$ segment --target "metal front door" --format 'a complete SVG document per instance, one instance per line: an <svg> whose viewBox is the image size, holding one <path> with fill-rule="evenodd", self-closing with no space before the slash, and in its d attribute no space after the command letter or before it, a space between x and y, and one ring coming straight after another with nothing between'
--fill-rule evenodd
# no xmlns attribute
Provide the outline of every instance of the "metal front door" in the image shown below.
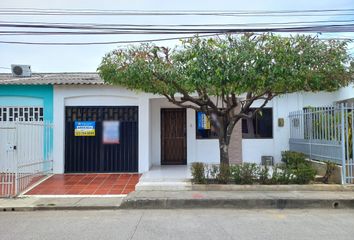
<svg viewBox="0 0 354 240"><path fill-rule="evenodd" d="M69 173L92 172L138 172L138 107L134 106L104 107L76 107L66 107L65 136L65 172ZM95 130L86 136L75 136L75 129L78 129L77 125L85 124L92 125L87 127ZM117 128L118 136L114 132L106 137L106 126L112 126Z"/></svg>
<svg viewBox="0 0 354 240"><path fill-rule="evenodd" d="M187 161L186 152L186 118L186 109L161 109L161 165L185 165Z"/></svg>

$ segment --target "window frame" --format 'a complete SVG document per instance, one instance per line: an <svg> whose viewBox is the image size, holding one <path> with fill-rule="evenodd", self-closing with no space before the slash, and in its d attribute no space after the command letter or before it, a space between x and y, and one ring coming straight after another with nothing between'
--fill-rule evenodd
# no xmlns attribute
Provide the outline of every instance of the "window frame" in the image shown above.
<svg viewBox="0 0 354 240"><path fill-rule="evenodd" d="M244 136L245 133L243 131L244 128L243 127L244 121L247 119L242 119L241 125L242 135L242 139L253 139L257 140L264 139L274 139L274 114L273 107L264 107L263 110L266 109L270 109L271 111L271 127L272 125L271 132L271 137L261 137L257 135L257 132L255 133L253 137L248 136ZM250 110L255 110L258 108L250 108ZM256 126L259 120L257 122L257 114L256 117ZM256 128L255 131L257 131Z"/></svg>

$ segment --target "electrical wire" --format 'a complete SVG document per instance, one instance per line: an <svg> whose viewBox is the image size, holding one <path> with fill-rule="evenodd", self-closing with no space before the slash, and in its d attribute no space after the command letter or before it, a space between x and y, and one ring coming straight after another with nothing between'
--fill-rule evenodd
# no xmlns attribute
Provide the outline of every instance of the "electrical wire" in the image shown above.
<svg viewBox="0 0 354 240"><path fill-rule="evenodd" d="M354 9L334 9L312 10L291 10L269 11L241 11L223 10L219 11L201 10L134 10L108 10L86 9L17 9L19 8L6 9L2 8L0 11L0 15L31 15L35 16L50 15L60 15L83 16L93 16L91 15L100 16L222 16L257 17L272 16L272 17L297 16L350 16L354 15Z"/></svg>
<svg viewBox="0 0 354 240"><path fill-rule="evenodd" d="M332 25L317 25L301 27L283 27L253 28L214 28L216 29L208 28L203 29L201 28L193 28L195 29L187 28L115 28L115 31L54 31L56 32L50 31L0 31L0 34L24 34L28 35L32 34L37 35L84 35L121 34L186 34L195 34L226 33L233 33L256 32L324 32L329 33L350 32L354 32L354 24L339 24L335 25L331 24Z"/></svg>
<svg viewBox="0 0 354 240"><path fill-rule="evenodd" d="M271 10L174 10L155 10L118 10L96 9L90 8L72 9L62 8L56 9L34 8L0 8L0 10L23 11L99 11L104 12L108 11L127 12L125 11L134 12L239 12L243 13L247 12L268 13L278 13L301 12L328 12L349 11L354 11L354 8L332 9L301 9L275 10L277 11Z"/></svg>
<svg viewBox="0 0 354 240"><path fill-rule="evenodd" d="M173 40L177 40L194 38L196 36L182 36L184 37L179 37L161 38L153 39L135 40L117 41L113 41L93 42L59 42L61 43L55 42L32 42L12 41L0 41L0 43L7 44L11 44L32 45L63 45L67 46L84 45L97 45L118 44L122 44L141 43L156 42ZM219 34L207 34L203 35L199 35L199 37L209 37L216 36Z"/></svg>
<svg viewBox="0 0 354 240"><path fill-rule="evenodd" d="M112 41L89 42L38 42L16 41L1 41L0 39L0 44L9 44L30 45L58 45L67 46L88 45L100 45L121 44L146 43L148 43L166 41L175 40L190 39L195 37L197 35L192 35L194 36L182 36L178 37L160 38L152 39L134 40ZM354 40L354 38L322 38L319 40L326 41L336 40L339 41L350 41ZM204 38L205 37L210 37L224 35L222 34L206 34L202 35L198 35L198 37Z"/></svg>
<svg viewBox="0 0 354 240"><path fill-rule="evenodd" d="M284 22L273 22L251 23L229 24L155 24L157 25L149 24L108 24L86 23L59 23L37 22L16 22L0 21L0 27L25 28L39 28L62 29L105 29L110 30L115 29L118 27L122 28L129 27L152 28L163 27L167 28L168 27L223 27L246 26L257 26L280 25L308 24L323 23L349 23L354 22L354 20L326 20L322 21L306 21Z"/></svg>

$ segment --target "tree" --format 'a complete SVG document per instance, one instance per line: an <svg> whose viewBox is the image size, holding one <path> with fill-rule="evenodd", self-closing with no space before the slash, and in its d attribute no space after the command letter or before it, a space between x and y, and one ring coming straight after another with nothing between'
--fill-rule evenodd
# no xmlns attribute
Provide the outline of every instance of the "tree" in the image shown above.
<svg viewBox="0 0 354 240"><path fill-rule="evenodd" d="M104 57L98 69L99 74L107 83L120 85L132 89L162 95L177 106L203 112L210 117L211 122L218 132L221 162L228 164L229 160L228 150L232 132L235 125L242 118L250 119L271 100L278 95L300 91L333 91L351 82L352 72L350 65L351 59L347 52L347 41L323 41L316 37L300 35L285 38L271 34L255 35L247 33L240 36L233 36L229 35L222 37L202 39L197 36L191 39L182 41L181 45L172 50L168 48L147 44L112 51ZM263 102L254 112L250 108L255 101Z"/></svg>

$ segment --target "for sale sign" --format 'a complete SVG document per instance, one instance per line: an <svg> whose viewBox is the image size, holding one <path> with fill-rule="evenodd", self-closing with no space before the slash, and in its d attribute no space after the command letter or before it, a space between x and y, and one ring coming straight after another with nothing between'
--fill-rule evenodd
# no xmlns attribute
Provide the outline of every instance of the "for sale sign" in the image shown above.
<svg viewBox="0 0 354 240"><path fill-rule="evenodd" d="M75 121L74 124L74 135L77 136L95 136L96 132L95 133L95 128L96 124L95 121Z"/></svg>

